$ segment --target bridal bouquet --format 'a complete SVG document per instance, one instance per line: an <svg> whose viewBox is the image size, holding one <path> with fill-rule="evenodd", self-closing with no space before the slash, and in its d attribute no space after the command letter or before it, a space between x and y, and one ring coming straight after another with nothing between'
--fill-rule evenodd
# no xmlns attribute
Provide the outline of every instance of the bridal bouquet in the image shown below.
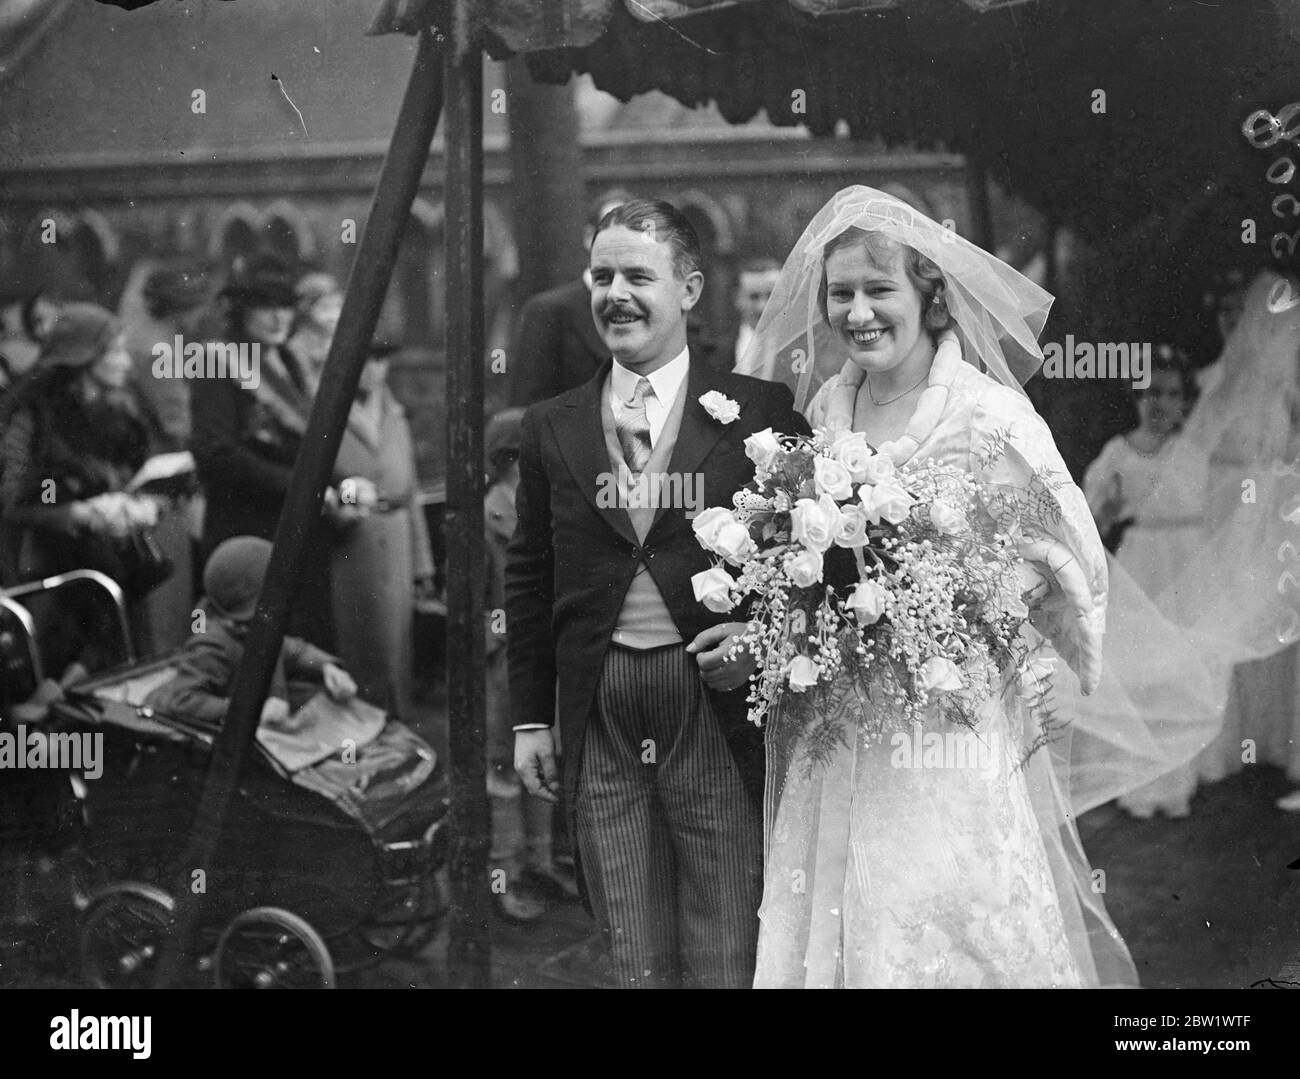
<svg viewBox="0 0 1300 1079"><path fill-rule="evenodd" d="M751 651L759 666L751 681L749 718L760 725L780 696L848 682L860 699L894 706L858 709L862 717L891 715L906 731L934 703L949 720L976 727L984 707L1016 677L1028 697L1045 674L1018 641L1029 612L1021 596L1028 582L1014 535L999 530L990 517L978 512L981 490L973 475L930 460L898 470L888 455L875 452L861 433L820 429L811 437L778 435L767 429L747 438L744 449L757 468L754 481L734 495L732 508L714 507L701 512L692 523L700 544L718 558L714 567L691 578L696 598L713 612L729 612L752 597L747 627L734 646Z"/></svg>

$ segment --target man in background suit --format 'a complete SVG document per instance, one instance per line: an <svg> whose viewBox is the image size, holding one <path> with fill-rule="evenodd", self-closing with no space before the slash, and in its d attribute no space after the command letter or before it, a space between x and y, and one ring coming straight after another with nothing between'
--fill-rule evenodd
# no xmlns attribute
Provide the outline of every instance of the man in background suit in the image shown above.
<svg viewBox="0 0 1300 1079"><path fill-rule="evenodd" d="M530 793L553 801L563 789L572 817L584 887L623 987L748 987L753 979L761 882L762 735L747 719L746 687L753 657L726 658L732 641L745 624L709 611L695 598L692 578L712 565L692 530L691 517L709 506L725 505L755 474L743 441L761 429L807 433L788 387L715 370L688 346L687 317L703 289L698 237L680 211L658 200L633 200L610 212L599 225L591 250L592 310L612 358L578 388L529 408L522 421L516 530L507 552L506 591L510 692L515 714L515 767ZM562 781L558 775L553 732L557 684L564 756Z"/></svg>
<svg viewBox="0 0 1300 1079"><path fill-rule="evenodd" d="M741 265L734 294L734 305L739 318L739 324L730 354L730 369L734 370L752 341L760 317L780 277L781 266L774 258L750 259Z"/></svg>

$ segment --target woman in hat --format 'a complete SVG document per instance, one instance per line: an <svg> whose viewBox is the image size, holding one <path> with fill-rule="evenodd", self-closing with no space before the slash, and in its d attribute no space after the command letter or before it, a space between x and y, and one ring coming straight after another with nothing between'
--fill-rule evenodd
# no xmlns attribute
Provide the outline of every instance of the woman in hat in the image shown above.
<svg viewBox="0 0 1300 1079"><path fill-rule="evenodd" d="M128 591L128 611L139 651L148 651L148 632L139 607L144 592L133 592L118 555L123 540L157 524L157 504L150 498L126 494L124 488L149 456L153 429L150 415L130 387L131 359L125 348L120 322L109 312L95 305L76 303L60 308L35 366L6 403L0 426L4 431L4 449L0 472L0 510L6 522L24 531L16 557L19 579L42 577L80 568L98 568L119 580ZM110 640L87 621L78 626L71 639L60 634L69 660L79 655L74 645L84 643L88 652L98 652Z"/></svg>
<svg viewBox="0 0 1300 1079"><path fill-rule="evenodd" d="M228 308L226 342L248 346L258 377L251 387L234 378L195 379L191 387L192 447L206 499L200 554L205 559L222 541L240 534L272 539L311 410L312 384L307 370L288 346L296 303L295 276L284 262L268 254L236 268L222 294ZM291 615L291 632L327 644L332 643L328 590L328 553L318 530L300 579L305 585Z"/></svg>

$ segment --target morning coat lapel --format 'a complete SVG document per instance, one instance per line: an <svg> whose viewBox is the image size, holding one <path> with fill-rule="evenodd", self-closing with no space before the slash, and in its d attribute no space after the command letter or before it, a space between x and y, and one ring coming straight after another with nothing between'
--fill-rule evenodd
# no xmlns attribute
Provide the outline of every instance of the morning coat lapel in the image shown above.
<svg viewBox="0 0 1300 1079"><path fill-rule="evenodd" d="M725 432L726 425L710 416L698 399L711 390L724 392L722 379L717 371L712 368L696 353L692 351L686 389L686 395L680 427L668 468L670 474L685 477L700 470L704 462ZM657 526L669 507L662 504L657 510L653 527ZM743 407L745 400L738 394L736 399Z"/></svg>
<svg viewBox="0 0 1300 1079"><path fill-rule="evenodd" d="M596 515L632 544L639 544L627 509L619 505L601 506L597 499L602 490L609 491L612 472L601 416L601 395L612 365L612 360L606 360L591 379L581 386L565 407L555 412L552 421L560 451L578 489L595 510Z"/></svg>

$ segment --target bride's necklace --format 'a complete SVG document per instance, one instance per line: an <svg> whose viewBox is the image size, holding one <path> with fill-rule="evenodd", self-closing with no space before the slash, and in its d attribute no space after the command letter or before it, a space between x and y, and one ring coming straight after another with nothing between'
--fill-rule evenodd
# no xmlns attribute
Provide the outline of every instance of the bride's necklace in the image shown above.
<svg viewBox="0 0 1300 1079"><path fill-rule="evenodd" d="M929 380L929 370L920 378L920 380L901 393L885 400L877 400L871 388L870 379L868 374L865 379L869 397L873 404L877 406L885 406L900 400L912 392Z"/></svg>

